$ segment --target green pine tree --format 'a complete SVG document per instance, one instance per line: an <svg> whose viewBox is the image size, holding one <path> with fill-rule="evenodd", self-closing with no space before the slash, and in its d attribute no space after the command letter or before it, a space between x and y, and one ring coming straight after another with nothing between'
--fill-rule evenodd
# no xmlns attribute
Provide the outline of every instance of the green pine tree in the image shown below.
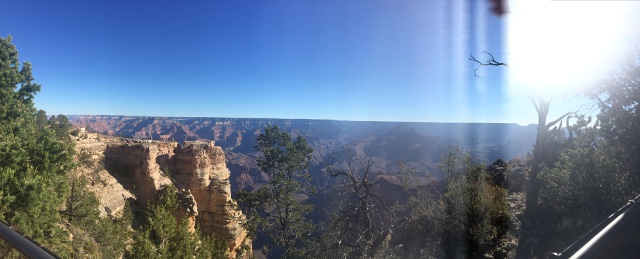
<svg viewBox="0 0 640 259"><path fill-rule="evenodd" d="M61 227L61 217L58 210L64 202L68 192L67 173L74 168L73 155L74 151L71 143L61 141L53 130L48 127L43 128L41 123L43 112L38 112L32 100L42 87L38 84L34 84L30 62L19 63L17 49L11 42L11 35L6 38L0 38L0 218L12 225L18 226L20 231L62 256L68 256L72 252L68 232Z"/></svg>
<svg viewBox="0 0 640 259"><path fill-rule="evenodd" d="M284 257L292 257L301 256L305 251L300 247L309 240L309 236L315 229L314 224L304 216L312 211L313 207L294 200L294 194L311 194L316 191L309 183L312 176L307 172L313 150L302 136L297 136L294 142L288 133L280 130L277 126L270 125L265 127L265 131L256 138L258 143L254 148L264 156L257 159L258 167L270 176L268 184L254 192L239 192L238 198L249 217L248 231L254 235L258 232L264 233L271 238L272 246L269 250L275 249L282 253Z"/></svg>

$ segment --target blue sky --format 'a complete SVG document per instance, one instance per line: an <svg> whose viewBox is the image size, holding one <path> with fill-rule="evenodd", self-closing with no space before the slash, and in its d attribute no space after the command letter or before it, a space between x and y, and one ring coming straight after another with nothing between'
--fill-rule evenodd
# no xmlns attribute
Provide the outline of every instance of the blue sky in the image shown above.
<svg viewBox="0 0 640 259"><path fill-rule="evenodd" d="M486 1L395 1L161 1L8 1L3 4L3 14L0 18L0 36L12 35L22 61L31 61L36 81L44 86L36 98L36 105L50 114L95 114L158 116L292 118L382 121L483 122L536 122L535 111L524 95L514 97L507 87L507 68L480 68L480 78L473 75L474 64L466 59L471 53L484 60L483 51L490 51L497 59L506 60L509 53L506 37L507 18L492 15Z"/></svg>

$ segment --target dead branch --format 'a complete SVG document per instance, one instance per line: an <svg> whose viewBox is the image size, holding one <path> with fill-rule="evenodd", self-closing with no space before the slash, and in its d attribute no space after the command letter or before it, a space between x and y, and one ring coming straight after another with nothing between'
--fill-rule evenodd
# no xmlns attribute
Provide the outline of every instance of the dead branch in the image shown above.
<svg viewBox="0 0 640 259"><path fill-rule="evenodd" d="M485 53L489 55L491 57L486 62L482 62L478 60L472 55L470 54L469 60L477 62L478 64L477 68L474 70L474 74L477 78L477 71L480 67L485 66L501 66L510 67L505 63L496 61L493 55L490 53L486 51L483 51L483 53Z"/></svg>

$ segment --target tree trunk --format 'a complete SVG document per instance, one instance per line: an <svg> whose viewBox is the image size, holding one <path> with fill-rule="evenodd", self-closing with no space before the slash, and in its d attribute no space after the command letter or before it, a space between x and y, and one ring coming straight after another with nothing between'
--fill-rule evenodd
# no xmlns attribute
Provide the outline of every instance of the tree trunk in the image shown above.
<svg viewBox="0 0 640 259"><path fill-rule="evenodd" d="M546 144L546 133L548 129L546 123L547 116L549 111L550 101L545 101L538 97L538 101L537 106L533 99L532 99L538 115L538 121L537 134L533 157L532 166L529 176L529 185L527 190L526 203L526 210L531 211L537 207L539 193L538 176L542 169L542 157Z"/></svg>

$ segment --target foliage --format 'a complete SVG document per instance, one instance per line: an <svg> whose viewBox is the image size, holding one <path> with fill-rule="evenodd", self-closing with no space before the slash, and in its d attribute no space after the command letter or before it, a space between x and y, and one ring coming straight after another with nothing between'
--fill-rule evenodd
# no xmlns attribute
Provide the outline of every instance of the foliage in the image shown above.
<svg viewBox="0 0 640 259"><path fill-rule="evenodd" d="M54 131L57 139L60 140L64 141L66 143L70 143L71 141L71 137L69 136L72 126L72 124L70 123L65 115L58 115L57 117L52 115L50 119L49 117L48 123L49 127Z"/></svg>
<svg viewBox="0 0 640 259"><path fill-rule="evenodd" d="M117 258L121 257L131 236L131 232L130 227L132 218L125 213L119 217L114 217L108 216L103 218L97 217L90 220L88 219L83 220L84 224L81 222L77 222L68 228L73 235L72 243L74 251L73 257L78 258L97 257L112 258Z"/></svg>
<svg viewBox="0 0 640 259"><path fill-rule="evenodd" d="M70 187L70 193L66 200L64 209L59 212L65 216L68 222L73 224L76 221L84 221L88 223L97 219L99 214L98 210L99 202L95 195L86 188L87 182L86 178L83 176L78 177L69 177Z"/></svg>
<svg viewBox="0 0 640 259"><path fill-rule="evenodd" d="M590 127L583 130L576 138L573 147L564 150L555 165L549 167L541 176L543 184L541 191L541 200L542 208L537 217L540 222L538 229L557 243L568 245L575 239L619 208L633 195L630 190L631 184L627 181L629 172L625 170L625 166L621 158L614 155L620 152L621 147L611 143L601 136L601 132L596 127Z"/></svg>
<svg viewBox="0 0 640 259"><path fill-rule="evenodd" d="M130 249L125 252L125 258L223 258L227 258L227 247L225 243L216 241L213 237L201 237L196 230L193 234L189 228L189 222L186 216L176 218L173 213L178 207L178 194L177 189L173 186L165 186L161 192L157 203L148 205L144 223L134 236L133 243Z"/></svg>
<svg viewBox="0 0 640 259"><path fill-rule="evenodd" d="M207 259L224 259L229 258L226 252L228 247L226 243L218 241L212 236L204 236L206 237L201 237L201 241L196 258ZM237 251L237 256L243 254L242 251Z"/></svg>
<svg viewBox="0 0 640 259"><path fill-rule="evenodd" d="M431 174L427 174L425 179L421 179L413 169L404 165L403 163L399 163L400 173L400 177L403 187L409 194L407 198L406 204L408 208L408 214L401 224L403 228L409 235L404 243L406 247L404 250L405 256L410 256L423 257L426 255L432 255L437 257L435 248L439 247L440 240L444 235L444 227L442 224L445 218L443 207L438 197L434 197L433 193L437 193L436 187L437 181ZM425 249L431 247L435 249Z"/></svg>
<svg viewBox="0 0 640 259"><path fill-rule="evenodd" d="M70 133L70 135L75 136L73 137L78 137L80 133L80 130L77 128L73 129Z"/></svg>
<svg viewBox="0 0 640 259"><path fill-rule="evenodd" d="M67 221L69 230L73 236L71 244L73 249L73 257L77 258L96 257L117 258L122 256L127 242L131 235L130 227L132 223L132 215L128 202L125 206L124 212L119 216L115 216L99 217L99 202L95 194L87 189L88 181L83 175L78 177L70 177L70 193L66 200L64 208L60 212Z"/></svg>
<svg viewBox="0 0 640 259"><path fill-rule="evenodd" d="M155 258L159 255L156 252L156 247L150 238L150 234L148 229L142 229L135 232L132 245L129 250L125 251L124 258Z"/></svg>
<svg viewBox="0 0 640 259"><path fill-rule="evenodd" d="M181 232L187 231L181 227L176 232L177 221L175 217L171 214L171 210L176 209L178 205L177 200L177 190L173 187L165 187L161 193L158 204L149 204L146 213L145 223L142 227L142 231L138 231L133 247L139 245L144 248L148 247L150 242L151 252L156 257L168 257L174 253L177 249L177 245L171 242L177 238L176 236L182 237L186 234ZM128 256L137 257L150 252L146 251L142 254L130 254ZM184 243L191 243L193 239L189 238ZM186 245L191 247L192 244ZM136 251L135 249L131 251Z"/></svg>
<svg viewBox="0 0 640 259"><path fill-rule="evenodd" d="M637 112L637 106L640 100L640 54L637 50L624 64L618 65L610 76L599 83L596 88L584 92L594 100L600 109L596 122L590 126L590 119L583 116L574 116L578 119L575 124L570 126L567 120L568 138L565 137L565 131L558 130L551 142L560 143L565 145L556 145L545 154L544 169L540 176L540 207L526 217L532 227L528 237L544 240L537 248L539 254L553 250L559 250L572 242L624 204L638 189L634 187L640 182L640 164L637 158L640 153L640 119Z"/></svg>
<svg viewBox="0 0 640 259"><path fill-rule="evenodd" d="M133 215L131 211L129 203L126 203L123 213L118 217L114 217L110 216L102 218L99 218L95 226L91 229L93 238L98 245L100 252L104 258L120 258L123 254L128 243L132 235L131 227L133 219Z"/></svg>
<svg viewBox="0 0 640 259"><path fill-rule="evenodd" d="M98 206L99 202L93 193L86 189L87 181L83 176L75 177L70 174L76 166L73 161L74 151L73 144L69 135L72 126L64 115L47 117L46 112L35 108L33 98L40 89L40 85L32 83L31 65L27 62L19 65L17 51L11 43L11 37L0 38L0 137L0 217L60 256L65 257L100 257L117 258L123 253L131 221L123 218L99 218ZM69 231L74 238L70 239ZM66 229L61 227L66 224Z"/></svg>
<svg viewBox="0 0 640 259"><path fill-rule="evenodd" d="M358 155L353 149L347 148L348 157L343 166L333 164L328 166L327 170L332 177L342 177L344 181L334 186L333 191L339 197L334 214L329 225L329 240L333 239L333 245L329 248L340 254L345 255L350 258L377 257L387 248L391 233L391 229L394 220L392 212L374 189L379 182L371 177L373 162L372 157L362 154Z"/></svg>
<svg viewBox="0 0 640 259"><path fill-rule="evenodd" d="M315 227L305 216L313 210L311 205L301 203L293 197L297 194L311 194L316 191L309 183L312 177L307 171L313 150L302 136L297 136L294 142L288 133L280 130L277 126L265 126L265 131L256 138L258 144L253 147L264 156L257 159L257 163L261 170L270 176L269 183L254 192L239 192L238 201L244 208L245 213L248 217L247 229L253 237L259 232L269 236L273 244L273 248L282 252L284 257L291 257L305 253L300 248L309 238Z"/></svg>
<svg viewBox="0 0 640 259"><path fill-rule="evenodd" d="M543 169L539 175L540 188L539 207L525 216L530 226L528 237L543 240L535 252L539 254L553 250L559 250L573 241L624 204L627 199L632 197L637 190L634 186L640 183L640 162L637 158L640 153L640 119L637 110L640 99L640 52L636 51L624 64L618 65L610 76L602 81L595 88L584 92L595 101L600 110L595 123L590 126L590 118L573 114L567 116L567 131L559 129L548 132L549 145L544 151ZM569 118L577 118L575 125L569 125ZM527 193L527 211L529 211L529 193Z"/></svg>
<svg viewBox="0 0 640 259"><path fill-rule="evenodd" d="M605 80L591 93L591 97L599 104L600 112L597 116L597 126L601 130L603 138L607 139L609 144L619 145L620 149L611 151L617 151L614 155L621 158L626 171L631 172L629 176L633 178L634 183L640 183L640 160L636 158L640 157L640 115L639 111L640 99L640 49L636 49L629 57L627 61L617 66L610 76Z"/></svg>
<svg viewBox="0 0 640 259"><path fill-rule="evenodd" d="M93 157L93 153L89 150L83 147L77 155L76 159L78 166L85 169L89 171L89 173L84 175L89 178L88 179L91 185L95 185L95 183L101 183L104 187L108 183L100 176L100 172L105 169L104 160L105 159L97 161Z"/></svg>
<svg viewBox="0 0 640 259"><path fill-rule="evenodd" d="M74 166L72 144L50 127L42 127L44 112L38 112L34 106L33 99L41 87L34 83L30 63L25 62L21 65L18 61L18 53L10 37L0 39L0 217L12 225L18 226L21 231L62 256L69 256L72 250L67 232L60 225L61 218L57 209L63 204L68 191L67 174Z"/></svg>
<svg viewBox="0 0 640 259"><path fill-rule="evenodd" d="M510 217L506 201L506 190L498 186L493 185L488 179L485 171L482 166L472 164L469 154L456 146L443 154L440 169L446 172L447 187L442 200L444 215L443 223L445 236L444 249L449 256L480 256L494 249L499 238L506 234Z"/></svg>

